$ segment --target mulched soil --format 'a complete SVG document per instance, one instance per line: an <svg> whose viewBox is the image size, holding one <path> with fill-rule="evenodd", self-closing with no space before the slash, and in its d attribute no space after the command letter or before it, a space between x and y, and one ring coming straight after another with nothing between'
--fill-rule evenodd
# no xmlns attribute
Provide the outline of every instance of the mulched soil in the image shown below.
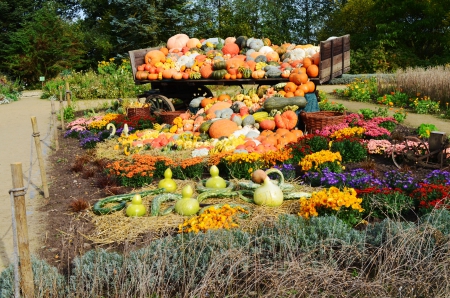
<svg viewBox="0 0 450 298"><path fill-rule="evenodd" d="M40 257L59 269L63 272L67 272L74 257L83 254L96 246L83 236L92 233L95 228L83 212L78 212L86 208L89 208L100 199L115 194L131 192L132 188L125 188L108 179L103 174L104 162L94 160L92 152L81 148L77 139L69 138L62 138L62 131L59 141L60 150L50 156L48 162L50 166L48 171L50 190L50 198L45 201L40 210L46 215L46 237L39 253ZM381 176L387 171L397 169L390 158L377 157L364 163L344 165L349 169L365 166L373 168ZM122 250L126 245L128 249L141 247L150 241L151 237L142 236L133 243L127 243L123 245L104 246L103 248ZM415 135L414 129L399 125L395 133L399 135ZM424 177L431 170L417 167L414 172L418 178Z"/></svg>

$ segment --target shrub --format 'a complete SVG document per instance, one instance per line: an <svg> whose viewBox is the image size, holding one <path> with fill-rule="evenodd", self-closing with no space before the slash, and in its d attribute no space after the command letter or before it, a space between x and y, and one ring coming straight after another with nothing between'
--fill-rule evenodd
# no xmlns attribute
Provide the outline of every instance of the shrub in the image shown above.
<svg viewBox="0 0 450 298"><path fill-rule="evenodd" d="M367 149L365 145L360 142L358 138L345 138L343 139L339 139L332 142L331 149L332 152L338 152L341 154L343 163L355 162L359 162L367 158Z"/></svg>

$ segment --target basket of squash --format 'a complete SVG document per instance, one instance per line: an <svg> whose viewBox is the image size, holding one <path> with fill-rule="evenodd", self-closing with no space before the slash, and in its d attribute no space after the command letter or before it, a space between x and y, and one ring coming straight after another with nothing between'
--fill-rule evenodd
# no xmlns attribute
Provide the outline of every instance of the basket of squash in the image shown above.
<svg viewBox="0 0 450 298"><path fill-rule="evenodd" d="M133 102L129 104L126 108L127 116L128 118L139 117L149 117L150 115L150 110L151 104L149 103L142 103L138 101L137 102Z"/></svg>

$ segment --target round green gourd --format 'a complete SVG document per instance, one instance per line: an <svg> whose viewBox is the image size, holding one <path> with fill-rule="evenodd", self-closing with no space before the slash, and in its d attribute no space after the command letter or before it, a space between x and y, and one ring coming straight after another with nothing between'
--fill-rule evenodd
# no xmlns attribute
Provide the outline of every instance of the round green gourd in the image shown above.
<svg viewBox="0 0 450 298"><path fill-rule="evenodd" d="M245 117L242 121L242 126L253 125L255 124L255 117L254 119L253 115L249 115Z"/></svg>
<svg viewBox="0 0 450 298"><path fill-rule="evenodd" d="M142 203L142 199L141 195L137 194L135 195L134 195L131 201L131 204L129 204L126 210L126 212L127 216L132 217L138 217L142 216L146 214L146 209L145 207Z"/></svg>
<svg viewBox="0 0 450 298"><path fill-rule="evenodd" d="M177 188L177 186L175 182L172 178L172 170L169 168L167 168L164 173L164 176L165 178L161 180L160 181L158 184L158 188L164 188L165 190L165 192L170 193L174 192Z"/></svg>
<svg viewBox="0 0 450 298"><path fill-rule="evenodd" d="M196 199L192 198L193 192L193 188L189 185L188 185L183 188L182 193L182 199L178 200L175 205L175 210L178 214L182 215L187 216L195 214L200 210L200 206L198 201Z"/></svg>
<svg viewBox="0 0 450 298"><path fill-rule="evenodd" d="M213 165L212 167L211 165L210 172L211 178L208 179L205 184L205 187L210 188L217 188L222 189L227 187L226 181L222 178L219 175L219 168L218 170L217 166Z"/></svg>

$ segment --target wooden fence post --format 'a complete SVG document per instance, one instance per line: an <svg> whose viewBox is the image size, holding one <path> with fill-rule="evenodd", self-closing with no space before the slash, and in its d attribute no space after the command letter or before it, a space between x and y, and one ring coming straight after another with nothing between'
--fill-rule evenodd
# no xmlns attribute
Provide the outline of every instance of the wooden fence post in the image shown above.
<svg viewBox="0 0 450 298"><path fill-rule="evenodd" d="M71 93L69 87L69 82L67 81L65 82L66 92L66 98L68 107L71 107Z"/></svg>
<svg viewBox="0 0 450 298"><path fill-rule="evenodd" d="M25 199L23 190L17 193L13 191L14 195L14 213L15 218L12 219L16 221L17 241L20 266L20 283L23 297L29 298L34 297L34 284L31 261L30 256L28 234ZM13 163L11 166L13 189L23 189L24 187L23 183L22 164L20 163Z"/></svg>
<svg viewBox="0 0 450 298"><path fill-rule="evenodd" d="M49 197L49 193L46 174L44 160L42 156L42 152L41 147L38 128L36 118L35 116L32 116L31 119L33 131L33 136L35 141L35 145L37 153L40 168L42 184L43 184L44 198L48 198Z"/></svg>
<svg viewBox="0 0 450 298"><path fill-rule="evenodd" d="M54 128L54 132L55 146L55 150L58 151L59 149L58 133L57 124L57 118L55 109L54 100L51 100L51 108L52 120Z"/></svg>
<svg viewBox="0 0 450 298"><path fill-rule="evenodd" d="M60 86L60 93L59 104L60 102L59 108L60 112L61 124L62 131L64 131L65 130L64 125L64 107L62 93L62 86Z"/></svg>

